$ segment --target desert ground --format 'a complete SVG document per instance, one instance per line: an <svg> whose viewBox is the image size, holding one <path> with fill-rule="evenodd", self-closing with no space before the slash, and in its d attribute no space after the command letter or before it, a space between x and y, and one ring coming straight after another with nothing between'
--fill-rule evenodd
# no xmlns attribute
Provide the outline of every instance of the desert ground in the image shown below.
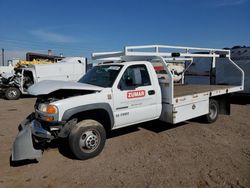
<svg viewBox="0 0 250 188"><path fill-rule="evenodd" d="M32 112L35 98L24 98L15 101L11 101L0 99L0 124L1 128L0 135L0 187L76 187L240 187L250 187L250 97L242 98L240 96L240 100L236 98L231 106L231 116L220 115L217 121L212 124L207 124L203 123L199 120L193 120L175 125L166 124L159 121L154 121L114 131L109 135L103 151L98 157L83 161L75 159L67 148L67 143L56 143L43 152L43 156L36 161L28 161L13 166L10 161L11 148L17 132L18 124L28 115Z"/></svg>

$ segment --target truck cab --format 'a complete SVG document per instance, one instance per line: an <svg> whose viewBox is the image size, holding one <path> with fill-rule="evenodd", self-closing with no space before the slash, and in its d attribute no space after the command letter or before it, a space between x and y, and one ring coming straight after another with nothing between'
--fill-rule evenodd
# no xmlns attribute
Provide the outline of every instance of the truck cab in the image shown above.
<svg viewBox="0 0 250 188"><path fill-rule="evenodd" d="M101 86L105 88L105 92L108 92L107 96L108 102L112 109L114 118L114 125L112 125L112 129L118 128L158 118L161 113L161 93L160 88L156 74L152 65L150 62L142 61L132 61L126 63L106 64L97 66L93 68L87 76L80 80L80 82ZM97 70L106 72L110 72L110 76L100 75L96 74ZM97 75L91 76L92 73ZM117 74L116 78L114 76ZM98 78L94 80L93 78Z"/></svg>

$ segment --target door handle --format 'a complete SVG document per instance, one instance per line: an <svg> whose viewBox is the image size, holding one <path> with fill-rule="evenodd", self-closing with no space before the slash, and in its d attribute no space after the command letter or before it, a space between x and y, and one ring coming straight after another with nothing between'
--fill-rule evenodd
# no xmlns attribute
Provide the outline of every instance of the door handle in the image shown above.
<svg viewBox="0 0 250 188"><path fill-rule="evenodd" d="M148 95L154 95L155 94L155 90L149 90L148 93Z"/></svg>

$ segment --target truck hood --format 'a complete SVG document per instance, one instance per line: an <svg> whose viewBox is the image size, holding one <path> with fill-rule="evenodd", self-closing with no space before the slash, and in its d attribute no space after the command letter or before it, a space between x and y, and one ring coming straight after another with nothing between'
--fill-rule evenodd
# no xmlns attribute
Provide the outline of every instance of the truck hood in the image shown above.
<svg viewBox="0 0 250 188"><path fill-rule="evenodd" d="M96 86L83 83L66 81L59 81L45 80L33 85L30 88L29 86L28 93L31 95L36 95L34 96L41 95L46 95L55 91L60 90L81 90L96 91L100 91L104 88L102 87Z"/></svg>

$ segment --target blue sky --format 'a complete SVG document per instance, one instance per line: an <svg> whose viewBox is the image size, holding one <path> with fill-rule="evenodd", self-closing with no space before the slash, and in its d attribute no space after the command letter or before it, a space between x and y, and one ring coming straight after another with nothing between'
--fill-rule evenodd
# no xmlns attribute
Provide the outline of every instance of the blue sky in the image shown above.
<svg viewBox="0 0 250 188"><path fill-rule="evenodd" d="M235 45L250 45L250 0L159 0L95 0L63 0L44 0L40 1L30 0L0 0L0 47L5 49L7 58L16 57L21 57L22 59L27 51L32 51L46 54L48 49L52 49L55 54L63 53L66 56L85 56L90 57L90 52L120 50L125 45L160 44L205 47L214 47L218 48L227 47L231 47Z"/></svg>

